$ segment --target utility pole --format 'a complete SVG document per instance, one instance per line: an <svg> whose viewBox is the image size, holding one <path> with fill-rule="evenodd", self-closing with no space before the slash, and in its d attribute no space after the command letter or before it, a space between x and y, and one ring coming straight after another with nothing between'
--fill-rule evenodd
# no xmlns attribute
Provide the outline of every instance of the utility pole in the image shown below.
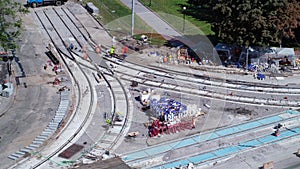
<svg viewBox="0 0 300 169"><path fill-rule="evenodd" d="M131 30L131 35L133 38L134 32L134 6L135 2L136 1L132 0L132 17Z"/></svg>
<svg viewBox="0 0 300 169"><path fill-rule="evenodd" d="M183 10L183 34L185 31L185 19L186 13L185 15L186 7L184 5Z"/></svg>

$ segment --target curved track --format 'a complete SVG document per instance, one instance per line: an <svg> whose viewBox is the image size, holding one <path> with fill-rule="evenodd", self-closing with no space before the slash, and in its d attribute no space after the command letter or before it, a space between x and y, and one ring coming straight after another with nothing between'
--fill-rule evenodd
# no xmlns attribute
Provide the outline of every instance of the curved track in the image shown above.
<svg viewBox="0 0 300 169"><path fill-rule="evenodd" d="M209 98L218 99L239 103L258 105L278 106L295 107L299 106L296 94L300 94L300 88L293 88L281 89L284 86L261 84L250 85L242 81L236 81L214 78L200 75L183 73L147 67L145 68L135 63L124 63L120 64L109 58L105 58L108 63L118 66L119 69L115 70L116 75L122 80L130 81L134 80L144 85L152 87L162 88L166 90L170 90ZM89 60L78 61L77 57L83 58L83 53L78 50L69 50L67 47L71 40L74 46L81 48L84 46L89 50L94 50L96 45L89 33L75 16L69 9L61 8L49 8L41 11L36 10L35 13L44 29L59 52L62 60L73 78L78 90L78 96L77 109L82 103L83 93L88 87L90 102L87 113L82 122L74 134L66 140L63 144L52 151L50 155L35 164L33 168L43 165L47 160L56 155L70 143L81 131L88 120L92 110L95 94L89 77L82 69L83 66L99 72L106 81L107 84L112 92L112 96L115 103L116 101L114 90L105 76L109 76L115 78L125 93L125 89L118 77L112 75L111 72L107 73L100 73L97 66L91 66L93 62L100 55L92 56L89 55ZM79 84L81 83L73 73L71 69L72 65L68 65L72 61L75 63L84 78L84 80L87 85L83 87ZM127 116L129 111L128 102L128 97L126 94L126 100L127 104L125 122L120 133L114 141L110 148L116 145L124 131L124 126L128 124ZM272 95L288 95L289 100L273 100ZM246 97L252 93L265 95L261 97ZM116 110L116 106L112 111L112 121ZM79 112L75 111L72 117L74 118ZM65 131L72 123L71 121L65 128ZM147 78L148 74L156 78ZM235 92L233 96L227 94L231 92ZM187 87L191 88L188 90L184 89ZM84 32L79 28L84 28ZM169 82L174 80L176 83ZM188 77L189 82L186 81ZM202 89L206 86L205 90Z"/></svg>
<svg viewBox="0 0 300 169"><path fill-rule="evenodd" d="M126 63L121 63L107 57L103 58L110 62L126 68L126 69L130 69L147 74L158 76L165 78L170 78L175 79L180 81L187 80L191 81L194 85L206 85L220 88L228 90L233 89L238 91L249 92L254 92L261 93L265 92L269 94L284 94L289 93L287 94L295 95L300 93L300 87L296 88L287 86L262 83L246 83L245 81L233 80L211 77L202 75L198 75L191 73L185 73L181 71L168 70L155 68L126 61Z"/></svg>
<svg viewBox="0 0 300 169"><path fill-rule="evenodd" d="M96 46L96 43L90 37L90 35L86 29L84 29L85 33L89 36L87 37L84 33L84 32L79 29L79 27L84 28L84 26L82 25L77 25L80 24L76 18L69 9L59 8L53 8L54 11L60 19L61 21L70 33L74 38L77 43L81 48L84 46L88 49L90 50L94 50ZM110 74L104 74L97 69L99 68L95 65L94 69L88 65L91 65L88 63L93 63L95 58L95 57L91 57L89 56L90 61L85 60L83 59L80 63L80 65L87 67L90 69L97 71L103 77L112 93L112 97L114 104L113 103L113 108L111 114L111 121L113 122L115 118L115 113L121 111L123 112L125 116L122 124L122 128L120 132L115 139L115 140L112 141L111 146L107 149L111 149L115 146L122 135L124 131L124 127L129 125L128 124L128 117L129 111L128 100L128 96L125 94L125 102L126 107L125 110L119 110L117 102L118 102L117 98L116 97L116 89L110 84L111 82L104 76L109 76L114 79L118 83L121 88L124 94L125 93L126 93L123 85L120 80L116 77L115 77ZM96 57L100 57L101 56L96 55ZM77 53L72 51L72 53ZM78 22L77 24L74 22Z"/></svg>
<svg viewBox="0 0 300 169"><path fill-rule="evenodd" d="M70 146L73 140L80 135L81 130L84 128L93 110L94 105L95 101L95 94L90 80L87 74L83 71L82 67L78 64L73 55L65 46L65 40L55 25L51 19L45 11L41 11L35 10L34 12L40 23L48 35L55 47L60 57L71 76L75 84L75 93L77 93L77 102L75 106L76 107L71 117L71 118L60 133L60 135L64 135L64 141L56 144L55 148L52 147L50 151L45 152L45 157L39 160L29 162L28 159L24 161L20 164L22 169L22 165L30 166L30 168L37 168L42 165L46 162L51 158L57 155L66 147ZM74 75L74 67L80 69ZM83 105L87 111L83 113L81 109ZM85 114L83 118L81 113ZM46 148L39 151L43 151L48 148ZM88 103L88 106L83 104ZM27 162L30 164L25 164Z"/></svg>
<svg viewBox="0 0 300 169"><path fill-rule="evenodd" d="M250 104L256 105L271 106L279 106L296 108L300 105L299 98L300 89L296 88L277 88L265 87L261 86L255 87L244 85L243 86L230 83L207 80L187 77L182 74L180 75L175 75L171 72L154 70L147 68L131 63L120 63L110 58L105 58L109 63L115 67L115 72L122 80L129 81L136 81L142 85L149 86L155 88L162 88L166 90L174 91L193 95L224 100L237 103ZM284 99L285 96L289 99Z"/></svg>
<svg viewBox="0 0 300 169"><path fill-rule="evenodd" d="M54 8L50 9L36 10L34 12L42 27L49 37L65 66L68 70L74 82L77 89L77 98L76 109L73 113L70 119L59 134L65 137L69 137L54 148L52 147L50 151L47 147L40 150L40 153L46 149L48 149L47 153L43 153L43 158L39 160L30 161L28 157L20 163L20 166L29 166L32 168L37 168L44 165L49 160L60 153L64 149L70 146L78 138L88 125L94 111L96 95L91 82L91 77L84 71L83 67L85 67L100 74L105 79L107 84L110 89L113 98L112 121L114 121L115 116L115 112L119 109L118 106L114 87L110 84L111 82L104 76L109 76L114 79L119 85L124 93L125 93L125 89L119 79L109 74L102 74L99 70L97 66L93 64L93 60L90 56L87 61L83 59L83 53L79 48L85 47L90 51L94 49L95 43L89 38L85 36L72 19L71 12L62 8ZM126 108L124 111L124 119L119 133L111 143L108 149L112 149L116 146L118 141L122 136L126 126L128 126L128 114L129 110L128 101L128 96L124 94ZM75 46L75 50L70 50L69 45L71 43ZM73 133L70 134L70 127L73 128ZM82 113L82 109L86 109L86 113ZM76 124L76 130L74 130L75 122ZM84 105L87 101L89 105ZM88 94L88 101L86 99ZM79 121L75 119L81 119Z"/></svg>
<svg viewBox="0 0 300 169"><path fill-rule="evenodd" d="M160 69L131 62L121 63L111 58L103 57L109 64L117 65L119 68L114 70L122 80L129 81L136 80L147 86L158 87L169 90L176 90L179 92L183 92L194 95L220 99L233 102L267 106L283 106L296 108L300 105L298 96L300 92L300 88L281 85L261 83L246 83L245 81L235 80L231 80L190 73L179 71ZM85 27L76 17L71 11L69 11L77 21L77 27L82 36L95 46L95 44L89 33ZM80 31L78 27L83 28L89 38L86 37L82 31ZM167 82L168 80L177 82L175 83ZM193 88L190 90L184 90L184 88ZM164 80L164 84L160 82ZM284 99L285 95L288 99ZM66 10L62 9L65 12L66 14ZM277 98L273 96L279 96Z"/></svg>
<svg viewBox="0 0 300 169"><path fill-rule="evenodd" d="M297 96L300 92L300 88L296 88L284 86L260 83L252 84L237 80L227 80L209 77L193 74L188 74L149 67L144 68L144 65L139 65L135 63L121 63L109 58L104 58L108 63L118 67L114 71L115 75L121 79L130 82L135 80L146 86L162 88L174 91L174 88L181 86L197 86L193 89L198 90L205 85L209 85L210 88L205 91L208 93L215 93L211 95L202 93L204 97L224 99L219 95L223 95L226 101L230 100L227 94L228 92L234 92L239 98L231 101L238 103L243 103L257 105L265 104L262 106L282 106L298 108L298 98ZM185 139L179 140L179 143L169 142L165 144L174 145L174 147L170 146L166 149L164 147L156 146L140 151L130 153L123 155L123 160L133 166L153 168L149 166L160 168L162 163L170 163L170 166L177 167L176 165L180 159L188 158L187 162L193 162L190 157L195 159L198 153L193 154L189 157L174 158L167 161L163 161L169 154L173 154L173 152L200 145L196 138L201 136L192 136L196 141L190 145L181 147L182 142L187 142ZM270 128L273 124L278 122L283 123L288 123L292 121L299 120L299 115L288 118L283 118L277 121L267 120L268 118L258 120L243 124L245 126L256 123L261 124L253 127L250 131L245 128L239 128L243 130L226 135L220 135L207 141L212 142L219 137L221 138L241 136L255 133L262 129L264 133L253 140L244 140L245 143L256 141L260 142L263 145L273 143L282 140L288 139L296 135L293 135L269 141L271 140L263 141L269 138L269 130L266 131L266 128ZM227 148L231 149L232 147L228 146L220 149L213 148L208 151L206 150L207 153L222 151ZM290 100L273 100L272 96L277 95L282 98L287 95ZM183 92L199 96L200 94L195 91L186 91L181 89L177 92ZM126 159L128 154L133 154L136 153L136 159ZM245 99L248 94L252 94L256 95L263 94L259 97L255 96ZM168 82L166 79L174 80L175 79L177 83ZM217 132L233 129L224 128L226 129L218 129ZM151 164L148 160L152 161L158 160L158 163ZM242 151L246 151L243 147L238 149ZM212 158L209 160L220 158L217 154L216 158ZM141 153L145 155L145 157L140 157ZM190 82L185 82L187 77ZM160 83L164 78L164 84ZM218 93L213 91L217 88ZM156 152L155 155L150 152ZM232 126L236 128L240 126ZM244 145L236 145L242 147ZM300 135L298 132L296 136ZM164 166L168 168L167 164ZM109 75L112 72L108 72ZM178 148L173 148L178 146Z"/></svg>
<svg viewBox="0 0 300 169"><path fill-rule="evenodd" d="M201 94L206 97L223 99L227 101L230 100L237 103L243 103L257 105L264 103L263 106L282 106L298 108L298 99L297 95L300 93L300 89L291 87L276 85L259 83L253 84L245 83L244 81L220 79L200 75L183 73L171 71L150 67L144 67L144 65L139 65L135 63L121 63L114 60L116 59L104 58L108 63L118 67L114 71L115 75L121 79L130 82L134 80L146 86L156 87L174 91L175 88L191 86L197 86L193 89L188 91L181 89L177 91L199 96ZM138 151L132 153L142 154L146 153L146 157L137 158L133 160L126 160L127 153L123 156L125 161L133 165L138 164L139 167L144 166L149 164L149 159L153 160L151 154L147 154L154 149L159 152L153 156L158 156L158 158L164 158L170 153L169 148L166 152L165 149L158 146L158 148L152 147L142 152ZM270 123L262 123L258 126L252 128L251 131L247 131L243 130L235 133L229 134L227 137L239 135L245 135L254 132L254 133L261 129L269 127L273 125L274 121L270 121ZM299 119L298 115L293 117L276 121L282 123L287 123L290 121ZM271 97L275 95L281 97L288 96L289 101L283 99L281 100L275 100ZM204 86L209 86L205 93L200 93L196 90ZM233 91L238 98L231 97L226 94ZM261 94L262 96L255 96L246 98L248 94L252 94L257 95ZM270 133L262 134L260 139L269 134ZM174 80L178 83L172 83L168 81ZM171 153L178 150L172 148ZM182 158L173 159L173 163L177 160ZM220 137L224 138L227 136L219 135ZM211 151L218 151L215 149L211 149ZM185 142L185 138L180 141ZM263 121L265 120L259 119L258 121ZM252 123L257 123L257 121L253 121ZM191 145L192 148L196 143ZM111 74L110 70L107 74ZM160 82L164 79L164 83ZM197 138L201 136L193 136ZM154 166L158 164L157 163L152 165ZM173 144L169 142L166 144ZM223 130L222 128L217 131ZM215 93L213 94L207 94L209 93ZM188 77L188 82L186 82ZM250 140L245 140L246 142ZM283 139L290 138L288 137ZM211 140L217 139L215 138Z"/></svg>

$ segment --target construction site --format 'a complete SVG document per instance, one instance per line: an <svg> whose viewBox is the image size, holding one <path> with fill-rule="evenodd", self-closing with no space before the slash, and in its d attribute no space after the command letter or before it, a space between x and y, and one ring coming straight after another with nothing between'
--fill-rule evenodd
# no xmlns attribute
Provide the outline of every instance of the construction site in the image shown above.
<svg viewBox="0 0 300 169"><path fill-rule="evenodd" d="M272 50L246 49L237 50L233 47L222 44L215 46L202 39L201 45L210 45L207 49L194 52L184 40L181 44L159 46L151 45L151 38L144 34L136 38L112 35L95 16L98 10L95 6L88 8L79 3L67 2L61 6L44 6L37 8L29 8L29 14L24 15L24 33L21 38L26 40L15 53L1 53L1 83L0 93L1 113L0 158L1 168L130 168L156 169L169 168L191 169L196 168L243 168L247 169L260 168L266 169L285 168L299 168L300 142L300 128L299 124L300 112L299 55L292 49L272 48ZM157 33L165 36L170 43L177 39L186 39L155 15L155 20L161 24L150 26L157 27ZM137 8L145 12L150 11L138 2ZM159 33L161 26L164 31ZM147 18L140 17L147 22Z"/></svg>

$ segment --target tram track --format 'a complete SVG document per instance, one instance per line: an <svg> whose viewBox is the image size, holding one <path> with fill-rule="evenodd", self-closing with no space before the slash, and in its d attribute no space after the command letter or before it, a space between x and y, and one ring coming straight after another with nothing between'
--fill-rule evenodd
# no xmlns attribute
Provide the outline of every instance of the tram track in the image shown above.
<svg viewBox="0 0 300 169"><path fill-rule="evenodd" d="M227 160L234 157L239 154L245 153L252 150L254 151L259 148L270 146L273 144L277 144L283 141L287 141L290 139L296 138L299 139L300 137L300 132L299 134L300 128L296 127L291 129L282 131L283 136L281 137L277 137L269 135L265 135L251 140L247 140L239 144L229 146L211 150L211 151L204 152L200 154L199 153L191 154L188 156L183 158L179 158L151 166L141 167L144 169L161 169L162 167L167 168L169 168L181 166L186 166L191 163L196 166L199 167L207 166L212 165L217 162L221 162L225 160ZM261 140L269 139L266 141L261 141ZM274 139L270 139L271 136Z"/></svg>
<svg viewBox="0 0 300 169"><path fill-rule="evenodd" d="M271 86L274 88L279 88L282 86L273 85L275 86ZM273 94L282 94L283 96L284 92L280 93L281 92L275 93L277 92L273 92ZM260 85L263 87L270 87L270 85ZM116 74L120 74L119 73L121 72L118 72L116 69L115 72ZM122 79L122 76L121 78L122 74L121 76L119 77L123 80L126 80L124 78ZM243 84L243 82L239 83L237 84ZM129 80L128 80L126 81L131 81ZM292 93L291 93L289 94L294 94ZM228 82L227 80L226 82ZM234 80L233 82L235 82ZM272 93L271 91L270 93ZM269 126L271 126L270 124Z"/></svg>
<svg viewBox="0 0 300 169"><path fill-rule="evenodd" d="M135 78L131 73L132 76L128 78L124 77L122 79L122 74L118 74L122 71L118 71L117 69L113 71L118 75L121 80L124 80L129 82ZM259 84L259 87L266 88L271 87L276 90L277 88L279 89L284 86L273 85ZM227 82L232 82L234 84L245 85L245 83L241 81L234 81L226 80L224 81ZM272 94L284 95L287 93L283 92L279 92L274 91L269 93ZM258 89L253 89L254 92L255 90L258 93L263 93L265 92L257 91ZM268 125L264 125L264 127L269 127L273 125L274 124L270 124ZM256 132L255 130L258 128L254 128L252 132ZM293 92L289 92L289 94L293 95L294 94ZM164 156L166 152L165 152L161 154L160 155ZM205 80L212 80L209 78L205 78ZM195 75L189 75L189 77L193 77ZM163 70L159 70L157 71L166 72ZM110 74L110 72L106 73L103 74ZM295 117L292 118L288 120L291 120L295 118ZM124 63L121 63L117 65L121 65ZM220 79L217 79L218 83L220 80ZM171 144L169 141L167 144ZM222 81L225 79L221 79L221 81ZM150 73L148 72L143 72L146 73ZM248 85L251 86L255 86L253 85ZM169 73L171 72L167 72L165 73ZM174 76L170 76L171 78ZM283 122L285 121L281 121L279 122ZM149 74L153 74L153 71L152 73ZM104 58L105 60L107 59L105 58ZM116 63L117 62L113 63L116 64ZM137 70L140 71L140 69ZM145 80L145 79L146 78L142 79ZM231 136L234 137L234 135ZM150 85L145 85L148 86ZM246 90L248 90L247 88ZM259 104L258 102L257 104ZM296 105L295 107L297 107ZM286 121L288 121L287 119ZM260 127L262 127L261 125ZM242 134L241 132L240 134ZM194 153L193 155L195 155ZM179 159L181 159L180 157ZM177 158L176 160L178 160ZM147 164L149 164L148 162Z"/></svg>
<svg viewBox="0 0 300 169"><path fill-rule="evenodd" d="M247 92L249 92L254 91L258 93L263 93L265 92L270 94L279 95L286 95L287 93L290 95L295 95L296 93L292 92L293 88L286 87L290 89L289 90L288 92L284 91L280 91L280 90L277 91L275 90L280 89L284 86L275 85L271 85L263 84L258 83L258 87L263 88L261 89L256 88L250 89L246 89L243 91L251 90ZM226 81L224 82L235 85L246 85L254 87L256 86L252 85L246 84L242 81L235 81L220 79L216 79L216 82L220 82L225 83L222 81ZM122 80L128 81L128 82L132 81L135 77L131 74L131 76L126 78L124 74L123 78L121 72L122 71L114 70L115 73L121 75L118 77ZM214 78L204 77L203 76L204 80L214 80ZM199 78L199 76L192 74L187 75L190 77L193 77L198 76L195 78ZM171 76L166 75L166 76L162 78L170 78L172 79L173 78L172 74ZM258 105L262 103L258 101L260 100L255 100L258 102L254 105ZM215 85L208 82L206 83L203 84L210 85ZM294 106L286 106L289 107L293 107L297 108L298 105ZM273 124L268 125L270 126L265 125L264 127L269 127ZM270 88L273 90L271 91L270 91L266 88ZM141 78L141 80L145 80L145 78ZM106 73L103 74L110 74L110 72ZM121 65L124 63L121 63L117 65ZM141 71L139 68L137 71ZM162 69L157 71L161 71L162 73ZM166 73L171 73L167 71L166 71ZM294 117L289 120L296 118ZM179 73L177 73L180 75L183 75ZM255 129L253 129L254 131L252 132L255 132ZM150 73L148 72L143 72L146 73ZM263 91L258 91L258 90L262 90ZM153 71L152 73L149 74L153 74ZM226 87L223 88L227 89ZM126 75L127 77L128 75L128 74ZM230 87L231 86L227 87L230 88ZM232 87L231 87L231 88L235 89ZM265 106L265 105L266 104L262 105ZM148 86L150 85L145 85ZM281 106L283 105L278 105ZM285 121L280 121L283 122Z"/></svg>
<svg viewBox="0 0 300 169"><path fill-rule="evenodd" d="M78 89L78 100L76 105L77 109L73 114L71 118L67 124L62 130L61 134L71 126L74 119L77 114L79 114L80 104L83 104L81 98L86 97L86 91L90 91L89 98L89 102L88 111L82 122L76 131L59 147L55 149L51 150L52 152L39 161L34 164L31 168L37 168L45 164L49 160L55 156L65 148L69 146L73 141L74 143L76 137L80 137L80 132L84 132L83 130L87 124L87 122L91 116L95 100L95 94L91 82L90 78L95 76L88 77L83 68L84 67L97 72L105 79L107 78L104 76L109 76L117 81L117 82L125 93L125 88L119 79L115 77L110 74L105 74L100 71L98 67L94 64L92 58L88 61L84 62L83 61L79 62L77 57L80 57L80 53L69 49L66 43L67 39L65 39L70 37L75 39L75 43L74 45L78 46L83 47L84 45L91 48L94 48L94 42L84 35L75 24L71 19L71 18L64 9L62 13L53 8L53 11L63 24L63 25L57 25L55 25L51 19L53 16L53 12L49 17L49 9L44 10L40 11L34 11L35 15L38 19L43 28L49 37L54 46L57 51L59 56L68 70ZM125 113L124 122L121 131L112 142L108 149L110 150L115 148L118 144L118 142L124 134L125 128L129 126L128 117L129 112L128 97L126 94L124 94L126 105L126 110L122 111ZM71 63L75 63L75 64L84 77L87 84L86 88L82 88L81 81L73 74L74 70L69 69L75 65L67 65ZM112 114L112 121L114 120L115 114L114 114L117 110L116 103L117 103L114 89L110 84L109 80L106 80L106 84L107 84L111 92L114 101L113 105ZM62 27L64 25L69 32L67 35L61 32ZM65 22L66 17L70 19L69 23ZM72 28L68 27L71 25L70 22L73 23ZM81 39L77 38L79 36L83 37ZM23 160L22 164L26 165ZM77 28L78 32L74 31ZM46 26L44 23L48 22ZM65 14L64 18L61 17ZM43 15L43 18L40 16ZM25 160L25 162L29 160Z"/></svg>
<svg viewBox="0 0 300 169"><path fill-rule="evenodd" d="M254 83L256 84L246 83L246 84L242 81L235 81L224 79L222 79L218 78L218 79L207 77L202 75L198 75L185 73L176 72L160 69L156 69L146 66L126 61L126 63L120 63L110 58L106 57L104 59L109 62L119 66L123 67L147 74L151 75L158 76L165 78L170 78L175 79L180 81L187 80L187 79L195 84L212 86L224 89L234 89L238 91L253 92L262 93L264 92L272 94L288 94L295 95L300 93L300 88L293 88L285 86L282 86L270 84L267 85L262 83Z"/></svg>
<svg viewBox="0 0 300 169"><path fill-rule="evenodd" d="M273 94L290 95L294 95L298 93L300 93L300 89L290 89L286 90L281 88L276 88L279 86L275 85L271 86L273 88L268 88L264 87L264 85L256 87L250 87L254 85L250 85L248 86L244 85L242 81L236 81L232 84L242 84L238 87L240 88L234 87L229 83L208 81L205 77L202 81L200 80L193 81L195 85L201 84L202 85L209 85L209 87L214 86L218 88L224 89L224 91L229 89L236 90L233 92L254 92L266 94L267 93ZM241 96L245 103L245 101L252 101L252 103L259 104L266 104L271 103L271 105L274 101L270 98L265 100L259 100L256 98L245 98L245 96ZM162 75L162 73L159 74L145 71L145 68L141 68L137 71L157 76L174 79L175 78L167 75ZM215 93L214 95L206 94L202 93L206 96L212 96L210 97L216 96L216 98L221 97L215 92L211 91L207 91L207 93ZM281 106L287 102L291 102L281 99L277 105ZM231 96L224 96L227 94L223 92L224 93L220 93L225 99L226 100L230 100L230 97ZM157 71L164 72L167 74L174 74L174 72L169 72L165 70L155 70ZM297 102L292 102L289 106L298 106ZM185 81L187 80L182 78L178 78L174 80ZM113 62L112 61L112 60L107 59L109 58L103 58L107 61ZM116 65L116 63L122 66L126 67L125 65L114 62ZM140 65L133 63L129 63L136 66L140 66ZM186 78L185 74L180 73L182 74L176 73L182 76L184 75ZM84 28L86 30L84 26L82 24L80 28ZM120 77L124 80L128 80L128 78L124 78ZM232 101L239 101L239 99L234 99L236 100L231 100ZM181 92L183 90L181 90L177 92ZM119 71L118 73L123 73ZM128 75L132 77L134 76L130 75ZM154 87L158 87L156 86L151 86ZM135 69L133 68L131 67L131 69ZM196 93L194 94L198 94L200 93ZM129 67L128 65L127 68ZM224 86L225 83L225 88ZM168 88L163 88L166 89ZM234 94L237 95L239 94Z"/></svg>
<svg viewBox="0 0 300 169"><path fill-rule="evenodd" d="M80 46L82 48L85 45L87 47L95 48L96 46L95 42L91 39L90 35L86 29L84 29L88 35L89 37L86 37L86 36L79 28L72 19L68 12L62 8L52 8L60 19L61 21L69 31ZM85 64L85 62L80 62L81 65L89 68L96 71L101 74L109 88L112 93L112 97L114 101L114 102L111 114L111 121L113 122L115 118L115 113L119 111L116 106L117 100L115 95L115 90L105 76L109 76L115 79L121 88L124 93L126 93L125 88L119 79L109 74L105 74L101 73L102 72L98 70L98 67L92 68L87 65L89 64ZM126 110L123 110L125 115L124 119L125 119L124 123L122 126L121 132L117 136L116 140L114 140L109 148L110 149L111 149L118 143L116 143L124 133L123 133L125 129L125 126L128 126L129 102L129 100L127 94L125 94ZM83 37L84 38L80 40L83 41L80 43L79 39L75 36ZM91 60L86 62L93 63L93 58L90 58L90 59ZM59 13L58 10L62 10L63 13ZM73 16L76 20L76 17L69 11ZM82 23L80 27L84 28L84 25L83 27ZM71 24L67 24L66 22L73 23ZM72 25L73 29L70 28ZM86 61L86 60L83 59L82 61ZM84 45L82 43L86 43ZM62 17L64 16L65 18Z"/></svg>
<svg viewBox="0 0 300 169"><path fill-rule="evenodd" d="M110 84L110 82L106 76L108 76L111 78L115 79L121 88L124 93L126 93L125 87L123 85L119 78L116 77L111 74L101 72L98 67L93 68L89 67L87 63L91 63L95 58L90 57L91 61L88 61L81 58L82 62L79 63L83 66L88 67L90 68L88 69L97 70L99 74L100 73L103 78L108 86L110 90L115 104L114 105L112 111L111 121L113 122L115 118L115 113L122 110L119 110L116 106L117 100L114 87ZM79 33L78 36L82 36L88 43L88 45L92 48L96 48L96 42L92 39L90 34L85 27L76 17L68 8L61 8L61 9L67 17L73 24ZM111 150L117 147L114 147L119 143L116 143L120 140L126 129L125 128L129 126L130 126L129 121L129 116L130 110L129 105L130 105L128 96L125 94L126 109L122 111L123 111L125 115L123 124L120 132L117 136L116 138L107 149ZM87 35L84 34L80 29L80 28L84 29L84 30ZM74 19L78 22L79 23L75 23ZM71 32L73 30L69 29L70 33ZM75 36L73 32L72 34L74 36ZM98 142L101 142L101 138L100 140Z"/></svg>
<svg viewBox="0 0 300 169"><path fill-rule="evenodd" d="M77 100L76 107L69 120L60 133L61 134L74 131L73 132L68 138L58 144L60 146L57 146L49 152L49 149L46 153L46 150L43 158L39 160L35 160L35 162L28 162L31 164L26 164L29 160L24 161L19 165L28 165L32 168L37 168L45 164L48 160L57 155L66 147L70 146L75 138L79 135L81 131L87 123L93 110L95 95L91 82L89 78L82 68L76 61L74 57L71 52L63 48L59 48L56 44L60 39L60 45L64 44L64 40L52 22L44 11L40 12L35 10L34 13L43 27L57 51L60 58L63 62L73 80L75 84L75 88L77 88ZM86 110L87 110L86 114L83 119L78 121L79 114L83 112L79 112L84 102L88 101L88 106L85 106ZM76 64L77 68L79 68L80 73L75 76L69 65L70 61ZM82 86L82 80L78 79L78 75L85 79L86 85ZM50 24L55 33L48 31ZM39 153L41 153L48 148L42 148ZM44 15L44 19L41 20L41 15ZM45 22L49 22L46 27ZM76 130L74 130L74 126L77 126ZM80 122L80 125L74 124ZM89 97L85 97L88 93ZM88 99L89 101L85 100ZM66 137L67 135L63 136ZM56 39L53 38L56 37Z"/></svg>
<svg viewBox="0 0 300 169"><path fill-rule="evenodd" d="M142 68L138 69L133 66L121 64L118 64L118 68L115 68L114 72L123 80L128 81L135 81L142 85L154 88L158 88L166 90L198 96L209 98L225 100L229 102L241 103L246 104L269 106L280 106L292 108L297 108L300 103L297 99L298 96L295 94L287 94L286 92L284 96L288 96L289 100L284 99L278 100L274 100L273 97L275 94L279 95L283 98L283 93L269 93L265 92L259 96L263 92L256 92L238 89L236 90L230 89L232 90L221 88L221 91L219 87L213 86L207 86L205 90L203 89L203 85L199 85L197 81L190 80L179 79L173 76L167 75L162 75L163 79L160 75L160 72L151 71L143 70ZM249 95L255 93L257 94L254 98ZM116 62L109 61L108 64L116 64ZM233 95L227 94L231 92L235 94ZM148 78L144 76L151 76Z"/></svg>
<svg viewBox="0 0 300 169"><path fill-rule="evenodd" d="M283 87L284 86L274 85L262 84L258 84L259 88L260 87L266 88L271 86L273 89L277 89L277 88L279 89ZM128 78L128 76L126 79L125 75L122 79L122 74L120 76L120 73L120 71L116 70L115 69L115 73L118 74L119 74L120 79L127 81L130 81L137 77L134 77L132 76ZM237 81L225 80L227 82L232 82L234 84L245 85L247 85L247 83L245 84L245 83L241 81ZM286 93L284 92L271 92L269 93L283 95ZM209 77L204 77L206 80L210 79L208 80L214 79ZM219 82L220 81L224 81L224 79L218 79L215 81ZM195 76L199 77L199 76L191 74L188 76L191 77ZM273 125L271 123L269 126L265 125L264 127L269 127ZM292 92L288 92L292 95L294 93ZM254 90L252 91L254 91L258 90L256 89ZM294 118L296 117L291 118L290 120ZM285 121L281 121L279 122L283 122ZM170 144L169 141L168 144ZM251 86L250 84L249 86ZM252 86L254 86L253 84ZM287 88L289 88L288 86ZM247 88L246 90L248 90ZM262 91L261 93L263 93ZM257 104L259 104L258 102ZM295 107L297 107L296 105ZM255 131L255 128L254 129Z"/></svg>
<svg viewBox="0 0 300 169"><path fill-rule="evenodd" d="M276 139L276 136L272 136L271 134L273 131L274 124L282 124L286 126L286 129L281 131L291 131L295 128L299 127L298 123L300 119L300 113L298 112L291 116L285 116L289 113L287 112L275 116L271 116L239 124L233 126L220 128L210 132L206 132L175 140L146 148L141 150L125 153L122 155L122 159L128 164L133 167L144 168L151 168L158 165L160 163L170 163L180 159L184 159L201 154L204 154L233 146L238 146L242 147L241 150L244 150L242 143L250 142L252 140L260 140L259 142L263 145L273 143L280 140L291 138L289 137L280 139ZM271 140L262 141L261 141L263 137L267 137ZM183 151L188 151L190 155L183 155ZM300 135L300 131L297 130L295 134L296 135ZM218 146L223 143L226 146ZM249 148L257 148L256 146L254 147L249 146Z"/></svg>
<svg viewBox="0 0 300 169"><path fill-rule="evenodd" d="M238 93L239 92L252 92L265 95L265 94L284 95L292 96L300 94L300 88L294 88L287 86L259 83L245 83L244 81L224 79L219 78L193 74L191 73L184 73L177 71L173 71L159 69L143 65L140 65L136 63L128 62L132 65L140 67L139 69L134 68L127 65L121 64L106 57L102 57L107 61L112 62L120 66L130 68L144 73L162 77L167 78L174 79L180 81L186 81L186 77L193 77L197 80L195 80L188 78L188 80L193 82L193 84L198 85L207 85L210 87L212 86L226 90L234 90ZM84 25L80 23L80 27L84 29L89 36L90 40L94 42ZM287 102L283 98L280 102ZM144 70L151 69L151 72ZM73 14L73 16L76 20L76 16ZM180 74L180 77L176 76ZM62 10L66 13L64 9ZM84 34L81 32L82 36ZM263 104L267 102L262 102ZM72 14L71 10L70 13ZM292 98L289 99L293 100ZM295 106L295 104L292 105ZM243 97L245 96L240 96Z"/></svg>

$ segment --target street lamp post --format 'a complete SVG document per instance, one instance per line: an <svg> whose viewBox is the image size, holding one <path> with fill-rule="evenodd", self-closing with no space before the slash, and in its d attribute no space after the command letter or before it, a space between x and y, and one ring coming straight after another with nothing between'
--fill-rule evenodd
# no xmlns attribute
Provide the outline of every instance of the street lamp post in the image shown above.
<svg viewBox="0 0 300 169"><path fill-rule="evenodd" d="M184 5L183 10L183 34L185 30L185 13L186 7Z"/></svg>
<svg viewBox="0 0 300 169"><path fill-rule="evenodd" d="M131 30L131 36L135 35L134 34L134 8L135 4L134 6L135 2L136 1L132 0L132 17Z"/></svg>

